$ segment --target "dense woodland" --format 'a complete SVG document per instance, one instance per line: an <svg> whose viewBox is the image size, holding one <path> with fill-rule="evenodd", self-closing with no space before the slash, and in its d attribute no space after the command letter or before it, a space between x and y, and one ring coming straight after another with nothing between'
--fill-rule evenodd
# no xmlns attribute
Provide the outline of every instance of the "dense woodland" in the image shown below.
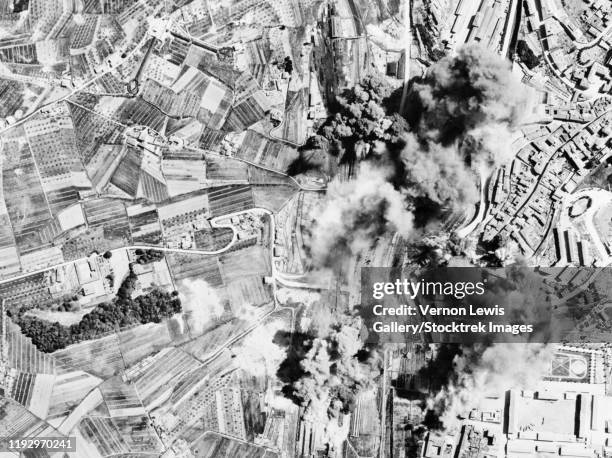
<svg viewBox="0 0 612 458"><path fill-rule="evenodd" d="M106 334L134 324L157 323L181 311L181 304L177 291L170 293L160 290L155 290L132 299L137 280L136 274L130 273L121 286L114 300L99 305L82 318L80 322L69 326L65 326L57 322L51 322L32 316L20 315L15 319L24 334L30 338L39 350L48 353L64 348L69 345L83 341L100 337Z"/></svg>

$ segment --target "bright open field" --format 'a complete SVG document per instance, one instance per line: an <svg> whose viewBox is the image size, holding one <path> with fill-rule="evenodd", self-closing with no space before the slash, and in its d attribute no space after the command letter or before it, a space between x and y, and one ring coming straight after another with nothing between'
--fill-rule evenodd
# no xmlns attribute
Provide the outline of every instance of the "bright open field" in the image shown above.
<svg viewBox="0 0 612 458"><path fill-rule="evenodd" d="M60 229L53 230L52 218L31 151L24 136L21 136L23 129L11 130L14 137L4 139L2 150L2 170L3 176L2 183L4 200L13 229L15 239L21 253L35 249L48 242Z"/></svg>
<svg viewBox="0 0 612 458"><path fill-rule="evenodd" d="M241 278L251 275L258 275L262 277L271 274L271 268L269 255L260 245L255 245L235 251L220 256L219 262L223 278L226 283Z"/></svg>
<svg viewBox="0 0 612 458"><path fill-rule="evenodd" d="M78 371L67 372L56 377L52 392L49 410L49 418L61 417L69 414L92 390L102 382L101 379L85 372L76 370Z"/></svg>
<svg viewBox="0 0 612 458"><path fill-rule="evenodd" d="M255 206L263 208L275 212L279 211L281 207L287 203L289 199L295 195L298 191L296 187L288 185L258 185L253 187L253 197Z"/></svg>
<svg viewBox="0 0 612 458"><path fill-rule="evenodd" d="M150 323L148 324L139 326L123 331L118 334L119 346L123 359L128 368L145 357L157 351L171 343L171 339L167 323Z"/></svg>
<svg viewBox="0 0 612 458"><path fill-rule="evenodd" d="M264 284L262 277L257 275L252 275L239 278L228 283L227 287L228 295L232 309L237 310L241 309L244 305L249 305L258 306L270 302L272 299L271 287Z"/></svg>
<svg viewBox="0 0 612 458"><path fill-rule="evenodd" d="M248 165L245 163L234 159L210 154L206 158L206 178L209 180L234 180L247 181L247 169Z"/></svg>

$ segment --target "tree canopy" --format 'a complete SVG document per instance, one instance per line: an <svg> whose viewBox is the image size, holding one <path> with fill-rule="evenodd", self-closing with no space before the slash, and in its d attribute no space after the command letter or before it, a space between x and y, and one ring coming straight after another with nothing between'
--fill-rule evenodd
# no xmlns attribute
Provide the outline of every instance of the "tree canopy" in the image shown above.
<svg viewBox="0 0 612 458"><path fill-rule="evenodd" d="M69 345L83 341L98 338L106 334L134 324L157 323L181 311L181 303L178 295L157 289L133 299L132 295L138 278L131 272L121 285L114 300L98 305L89 313L83 316L80 322L67 326L61 324L57 322L50 322L37 317L20 314L17 320L23 334L30 338L36 347L40 350L48 353L64 348Z"/></svg>

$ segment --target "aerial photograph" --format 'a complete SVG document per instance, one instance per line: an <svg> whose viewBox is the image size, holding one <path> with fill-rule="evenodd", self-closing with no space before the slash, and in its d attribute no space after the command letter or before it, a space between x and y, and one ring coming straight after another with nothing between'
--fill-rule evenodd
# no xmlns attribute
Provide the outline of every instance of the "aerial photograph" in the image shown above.
<svg viewBox="0 0 612 458"><path fill-rule="evenodd" d="M612 457L612 0L0 0L0 458L375 458Z"/></svg>

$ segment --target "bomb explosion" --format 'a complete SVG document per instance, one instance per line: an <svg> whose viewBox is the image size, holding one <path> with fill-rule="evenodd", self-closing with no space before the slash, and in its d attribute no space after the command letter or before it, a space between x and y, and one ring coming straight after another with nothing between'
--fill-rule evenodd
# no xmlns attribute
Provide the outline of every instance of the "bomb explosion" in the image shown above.
<svg viewBox="0 0 612 458"><path fill-rule="evenodd" d="M518 81L511 73L509 63L481 46L465 46L453 57L446 57L431 67L426 77L414 83L409 98L411 105L410 126L396 122L393 143L377 142L359 165L359 171L349 181L334 181L329 187L326 201L316 217L309 246L315 265L328 266L340 262L368 247L383 233L396 232L407 238L423 234L423 228L434 224L444 209L461 211L471 209L478 200L478 173L507 161L510 157L501 145L506 144L518 122L525 103Z"/></svg>
<svg viewBox="0 0 612 458"><path fill-rule="evenodd" d="M381 235L397 232L407 239L418 237L437 222L442 209L467 210L478 201L478 174L507 161L509 157L498 141L510 138L519 121L525 101L517 79L511 74L509 62L479 46L465 46L454 56L444 58L430 68L424 78L413 83L409 94L410 116L407 123L395 121L386 142L376 137L365 156L355 155L357 172L348 181L335 180L329 186L324 204L316 216L308 246L314 265L320 268L341 269L350 258L371 247ZM291 393L306 409L307 414L317 418L334 418L338 413L350 411L356 396L368 387L372 374L380 373L379 358L371 358L380 350L364 347L358 337L359 323L344 316L331 315L331 325L323 330L311 327L298 357L301 376L293 382ZM448 426L464 409L475 391L484 397L490 389L520 386L526 377L537 377L541 370L535 371L547 354L547 348L517 346L483 346L457 348L452 371L447 374L448 382L437 394L430 396L424 407L439 418L442 425ZM377 100L358 87L354 94L344 100L351 113L357 114L358 122L345 121L341 130L333 120L334 131L355 132L370 131L361 124L366 123L358 111L359 101L369 99L365 111L375 109ZM506 368L495 366L495 361L524 356L528 363L520 373L514 374ZM355 145L363 150L363 134ZM369 354L368 361L360 360L359 354Z"/></svg>

